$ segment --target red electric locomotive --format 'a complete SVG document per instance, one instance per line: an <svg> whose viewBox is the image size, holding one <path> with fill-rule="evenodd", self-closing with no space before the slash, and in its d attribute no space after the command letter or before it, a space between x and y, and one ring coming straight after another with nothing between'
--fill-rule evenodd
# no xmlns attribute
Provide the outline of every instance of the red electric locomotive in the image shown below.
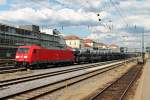
<svg viewBox="0 0 150 100"><path fill-rule="evenodd" d="M30 46L22 46L18 47L18 49L16 53L16 66L23 66L27 68L30 67L34 67L35 69L38 65L38 67L45 66L48 64L72 64L74 61L74 56L73 52L70 48L62 49L64 50L59 49L61 50L53 49L47 49L40 46L34 45Z"/></svg>

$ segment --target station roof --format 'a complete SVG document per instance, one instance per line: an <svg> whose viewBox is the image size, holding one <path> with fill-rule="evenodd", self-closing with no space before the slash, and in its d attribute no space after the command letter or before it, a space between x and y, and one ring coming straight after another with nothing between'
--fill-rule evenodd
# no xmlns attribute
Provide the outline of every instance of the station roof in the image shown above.
<svg viewBox="0 0 150 100"><path fill-rule="evenodd" d="M119 46L115 44L112 44L108 46L111 48L118 48Z"/></svg>
<svg viewBox="0 0 150 100"><path fill-rule="evenodd" d="M95 42L91 39L84 39L84 43L92 43Z"/></svg>
<svg viewBox="0 0 150 100"><path fill-rule="evenodd" d="M84 47L93 47L87 44L84 44Z"/></svg>
<svg viewBox="0 0 150 100"><path fill-rule="evenodd" d="M65 36L64 39L67 40L81 40L78 36L72 35L67 35L69 36Z"/></svg>

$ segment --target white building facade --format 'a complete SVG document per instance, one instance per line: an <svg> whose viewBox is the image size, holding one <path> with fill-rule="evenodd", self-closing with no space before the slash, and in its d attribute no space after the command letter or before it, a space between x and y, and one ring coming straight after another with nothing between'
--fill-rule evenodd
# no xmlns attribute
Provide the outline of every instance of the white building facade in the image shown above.
<svg viewBox="0 0 150 100"><path fill-rule="evenodd" d="M71 47L72 48L76 48L80 49L84 48L84 44L82 38L81 40L78 36L72 35L68 35L70 36L65 36L64 38L66 42L67 46Z"/></svg>

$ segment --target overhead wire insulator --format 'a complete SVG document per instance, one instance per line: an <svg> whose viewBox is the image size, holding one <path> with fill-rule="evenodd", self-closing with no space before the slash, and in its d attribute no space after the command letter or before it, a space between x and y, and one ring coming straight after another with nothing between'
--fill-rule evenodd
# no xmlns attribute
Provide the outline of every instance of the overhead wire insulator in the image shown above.
<svg viewBox="0 0 150 100"><path fill-rule="evenodd" d="M97 15L98 16L100 16L99 12Z"/></svg>
<svg viewBox="0 0 150 100"><path fill-rule="evenodd" d="M101 21L100 17L98 20Z"/></svg>

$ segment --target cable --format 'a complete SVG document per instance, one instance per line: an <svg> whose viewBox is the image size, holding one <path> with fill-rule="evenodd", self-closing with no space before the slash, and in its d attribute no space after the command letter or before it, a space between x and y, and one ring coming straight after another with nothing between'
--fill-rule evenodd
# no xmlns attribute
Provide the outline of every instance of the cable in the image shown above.
<svg viewBox="0 0 150 100"><path fill-rule="evenodd" d="M110 1L110 2L112 5L113 6L114 6L120 16L121 18L122 16L123 21L127 26L128 24L124 18L124 17L120 11L117 7L115 3L111 0Z"/></svg>

